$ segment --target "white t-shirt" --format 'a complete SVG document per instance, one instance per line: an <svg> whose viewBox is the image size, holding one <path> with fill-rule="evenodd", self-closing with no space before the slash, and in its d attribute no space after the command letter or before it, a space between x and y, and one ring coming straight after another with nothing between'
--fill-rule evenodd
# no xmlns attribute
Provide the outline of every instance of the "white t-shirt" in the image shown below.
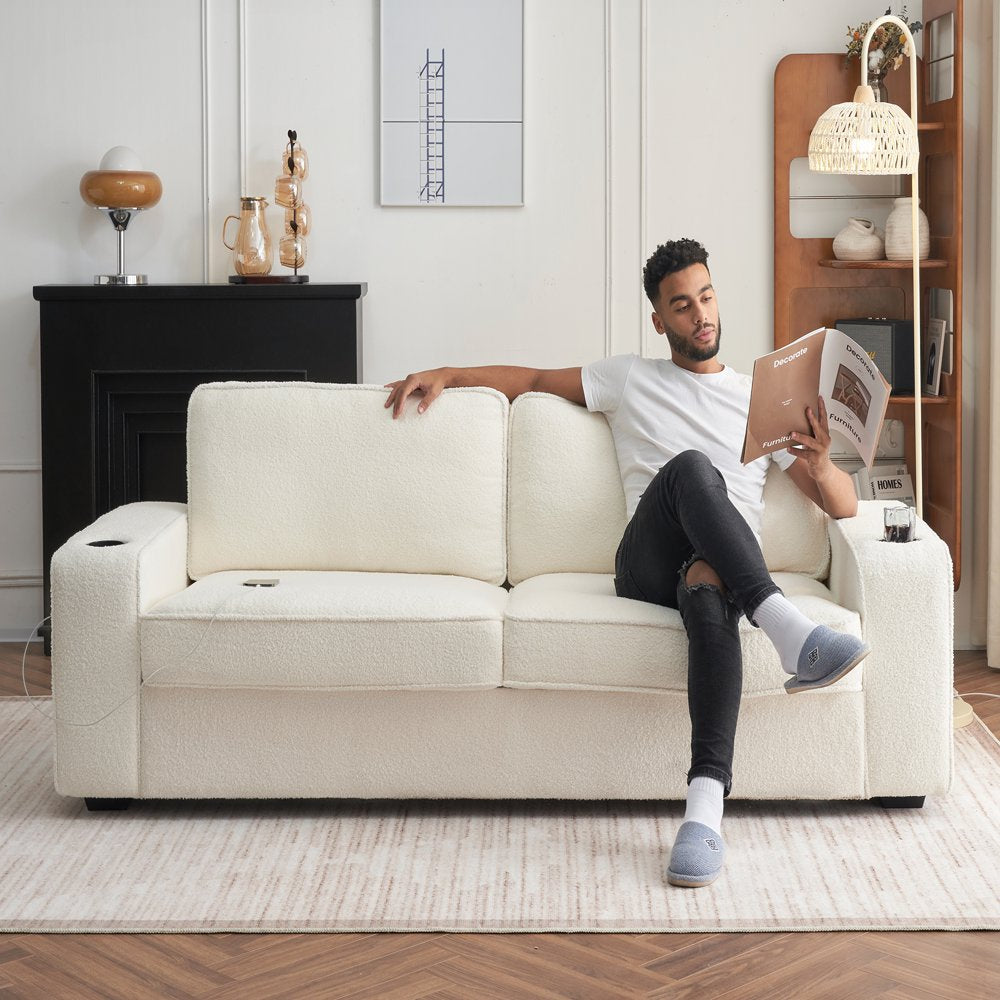
<svg viewBox="0 0 1000 1000"><path fill-rule="evenodd" d="M725 367L720 373L694 374L666 359L646 358L631 354L618 355L582 367L582 382L588 410L604 412L613 435L630 520L643 493L660 468L679 453L692 448L704 452L725 479L729 496L761 542L764 482L771 460L786 470L797 458L785 449L742 466L740 459L750 399L751 377Z"/></svg>

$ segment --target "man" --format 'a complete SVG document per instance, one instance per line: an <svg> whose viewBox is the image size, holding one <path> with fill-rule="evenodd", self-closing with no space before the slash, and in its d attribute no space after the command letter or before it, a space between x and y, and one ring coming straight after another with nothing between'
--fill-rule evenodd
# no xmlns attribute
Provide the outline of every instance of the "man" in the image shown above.
<svg viewBox="0 0 1000 1000"><path fill-rule="evenodd" d="M410 394L423 396L417 411L423 413L445 387L489 385L512 399L526 391L547 391L605 414L613 434L627 505L628 522L615 558L615 594L680 610L689 641L688 696L692 727L692 758L685 815L672 850L667 875L671 884L690 887L709 885L721 871L726 848L720 834L724 800L731 792L734 739L742 688L742 664L738 625L742 613L772 640L790 680L784 685L790 694L835 683L870 652L864 642L812 622L787 600L768 574L760 547L764 483L770 462L775 460L805 494L833 518L855 516L858 506L851 478L832 464L825 400L805 411L813 434L794 434L791 448L742 466L740 456L749 405L751 379L717 362L722 326L704 247L690 238L659 245L642 272L656 332L668 338L671 360L620 355L577 368L546 370L499 366L425 371L386 385L395 420Z"/></svg>

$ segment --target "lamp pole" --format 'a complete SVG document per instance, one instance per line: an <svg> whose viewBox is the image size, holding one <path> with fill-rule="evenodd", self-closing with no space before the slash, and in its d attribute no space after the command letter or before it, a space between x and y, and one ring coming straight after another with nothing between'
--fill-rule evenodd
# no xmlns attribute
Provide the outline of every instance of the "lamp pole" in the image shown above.
<svg viewBox="0 0 1000 1000"><path fill-rule="evenodd" d="M911 228L913 284L913 333L915 474L914 479L917 516L922 518L922 485L923 481L922 462L922 393L923 387L921 377L921 306L920 287L918 183L919 148L913 162L911 176ZM909 46L910 84L910 116L914 130L914 138L918 140L918 116L916 51L913 36L903 20L893 15L884 15L872 22L864 39L861 56L862 72L862 86L868 86L868 55L870 42L879 25L891 23L899 27Z"/></svg>

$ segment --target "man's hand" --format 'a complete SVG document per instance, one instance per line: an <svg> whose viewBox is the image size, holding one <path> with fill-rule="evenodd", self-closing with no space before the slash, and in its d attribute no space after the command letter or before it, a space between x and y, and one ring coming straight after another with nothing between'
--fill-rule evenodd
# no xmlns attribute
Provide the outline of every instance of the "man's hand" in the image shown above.
<svg viewBox="0 0 1000 1000"><path fill-rule="evenodd" d="M384 387L392 389L385 403L385 408L393 406L393 419L397 418L403 410L406 399L412 394L425 397L418 407L418 412L424 412L443 389L449 386L449 368L441 368L408 375L406 379L387 383Z"/></svg>
<svg viewBox="0 0 1000 1000"><path fill-rule="evenodd" d="M833 518L852 517L857 513L858 503L852 479L847 473L835 466L829 456L831 440L829 431L827 410L823 398L818 398L818 416L807 406L806 412L813 434L793 432L792 436L796 444L787 449L798 458L787 471L789 475L802 492Z"/></svg>
<svg viewBox="0 0 1000 1000"><path fill-rule="evenodd" d="M809 435L801 432L792 432L791 437L797 443L787 448L791 453L803 459L807 465L810 477L817 482L828 477L833 465L829 455L831 443L827 411L822 395L818 399L818 415L814 413L811 407L806 407L806 415L813 433Z"/></svg>

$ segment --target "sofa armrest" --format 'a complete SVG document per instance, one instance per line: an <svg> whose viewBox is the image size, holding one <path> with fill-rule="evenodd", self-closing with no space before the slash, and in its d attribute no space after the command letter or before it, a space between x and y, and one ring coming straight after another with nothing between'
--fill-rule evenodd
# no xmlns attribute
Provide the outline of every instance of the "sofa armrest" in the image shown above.
<svg viewBox="0 0 1000 1000"><path fill-rule="evenodd" d="M947 792L953 777L952 738L954 597L951 555L946 544L924 521L917 519L914 540L908 543L883 542L883 501L860 501L857 517L830 521L831 559L829 586L838 604L860 613L864 637L873 650L863 663L868 796L913 796Z"/></svg>
<svg viewBox="0 0 1000 1000"><path fill-rule="evenodd" d="M51 568L53 706L56 722L55 787L63 795L106 797L133 797L139 794L139 615L153 604L187 587L187 508L183 503L141 502L122 506L104 515L72 537L53 554Z"/></svg>

